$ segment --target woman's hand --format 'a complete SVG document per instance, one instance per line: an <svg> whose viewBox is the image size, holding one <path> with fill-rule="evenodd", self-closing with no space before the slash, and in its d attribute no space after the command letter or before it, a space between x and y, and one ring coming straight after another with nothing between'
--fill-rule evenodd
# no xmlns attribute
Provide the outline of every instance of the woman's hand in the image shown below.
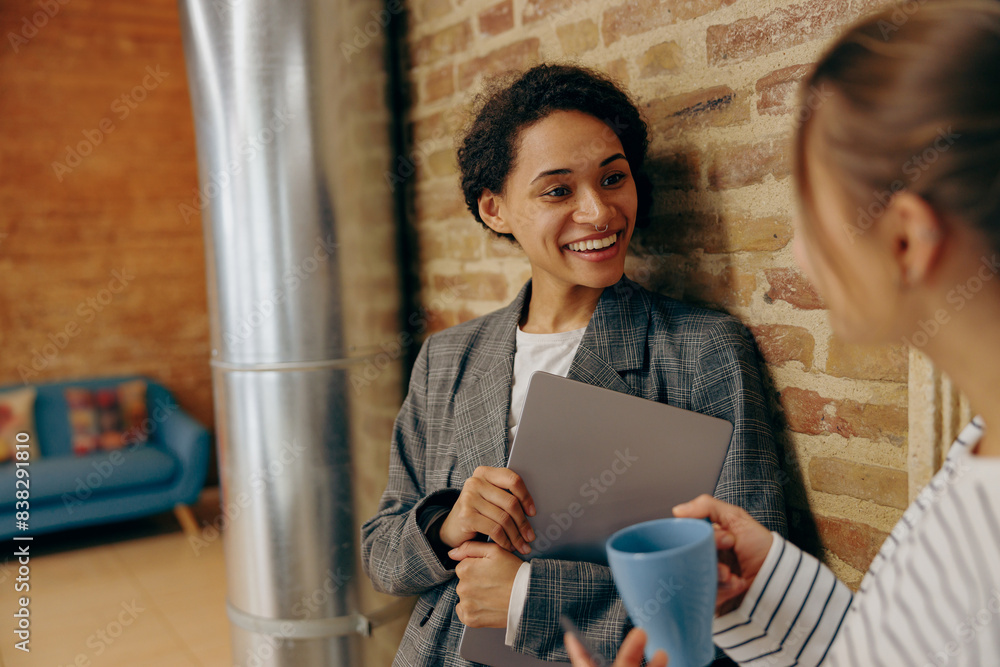
<svg viewBox="0 0 1000 667"><path fill-rule="evenodd" d="M505 628L507 624L507 614L514 581L523 560L494 543L469 541L449 552L449 557L459 562L455 569L459 582L456 589L459 600L456 611L460 620L466 625L472 627L482 627Z"/></svg>
<svg viewBox="0 0 1000 667"><path fill-rule="evenodd" d="M440 540L448 546L455 548L473 539L479 534L485 535L505 549L512 552L516 549L525 555L531 551L527 543L536 538L526 517L535 515L534 502L524 483L518 475L509 469L480 466L465 483L458 499L439 530Z"/></svg>
<svg viewBox="0 0 1000 667"><path fill-rule="evenodd" d="M640 667L644 656L644 648L647 640L646 633L639 628L635 628L629 633L619 650L617 658L612 667ZM567 649L574 667L596 667L579 641L571 634L567 633L564 638ZM667 667L668 657L664 651L658 650L646 667Z"/></svg>
<svg viewBox="0 0 1000 667"><path fill-rule="evenodd" d="M718 500L706 493L691 501L674 507L673 514L678 517L689 518L710 518L715 528L716 545L719 552L719 582L716 613L720 615L736 609L762 566L773 541L770 531L757 522L743 509Z"/></svg>

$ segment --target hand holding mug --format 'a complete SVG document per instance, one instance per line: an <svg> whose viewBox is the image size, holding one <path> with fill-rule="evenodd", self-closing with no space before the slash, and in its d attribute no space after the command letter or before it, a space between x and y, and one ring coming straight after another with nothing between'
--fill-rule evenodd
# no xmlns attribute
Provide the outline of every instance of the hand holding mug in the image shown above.
<svg viewBox="0 0 1000 667"><path fill-rule="evenodd" d="M720 615L731 611L737 607L759 571L770 549L773 539L770 531L755 520L743 509L719 500L706 493L689 502L673 507L674 516L682 518L709 518L715 527L715 539L719 562L718 567L719 573L718 590L716 600L716 613Z"/></svg>

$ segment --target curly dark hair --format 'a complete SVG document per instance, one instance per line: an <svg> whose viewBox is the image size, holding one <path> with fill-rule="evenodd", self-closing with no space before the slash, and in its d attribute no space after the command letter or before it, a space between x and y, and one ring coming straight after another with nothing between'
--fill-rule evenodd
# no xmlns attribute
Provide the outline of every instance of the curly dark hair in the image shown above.
<svg viewBox="0 0 1000 667"><path fill-rule="evenodd" d="M651 182L642 170L648 145L647 126L632 100L611 78L597 71L577 65L540 64L517 75L495 79L476 99L473 120L464 132L457 152L463 192L467 206L477 221L498 236L514 240L511 234L498 234L485 225L479 213L478 198L485 189L498 193L503 193L507 177L516 161L517 141L521 130L557 111L580 111L603 121L619 138L635 182L638 197L637 226L645 226L652 199Z"/></svg>

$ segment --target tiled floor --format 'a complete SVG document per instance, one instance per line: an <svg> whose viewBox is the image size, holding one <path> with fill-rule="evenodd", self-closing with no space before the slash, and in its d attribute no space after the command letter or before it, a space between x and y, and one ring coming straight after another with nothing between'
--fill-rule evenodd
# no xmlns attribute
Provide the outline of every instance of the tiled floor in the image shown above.
<svg viewBox="0 0 1000 667"><path fill-rule="evenodd" d="M37 537L31 544L30 577L31 653L15 649L14 618L16 564L5 553L0 560L0 661L6 667L60 667L74 665L94 667L223 667L230 664L229 628L225 612L225 573L221 538L195 551L172 515L166 515L104 528ZM209 488L194 511L202 523L210 522L218 512L218 491Z"/></svg>

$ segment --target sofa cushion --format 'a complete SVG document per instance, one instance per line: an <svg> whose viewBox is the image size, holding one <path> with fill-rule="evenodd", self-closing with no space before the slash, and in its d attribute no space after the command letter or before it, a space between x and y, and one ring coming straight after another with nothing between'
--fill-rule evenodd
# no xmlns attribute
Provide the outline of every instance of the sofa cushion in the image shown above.
<svg viewBox="0 0 1000 667"><path fill-rule="evenodd" d="M157 447L148 446L126 448L105 452L96 452L83 457L69 456L39 459L30 463L30 501L33 506L60 501L68 505L78 502L86 502L89 498L111 492L119 492L135 487L167 483L177 471L179 465L173 456ZM3 466L0 470L0 488L14 489L14 466ZM12 508L15 500L12 494L4 494L0 499L0 509Z"/></svg>
<svg viewBox="0 0 1000 667"><path fill-rule="evenodd" d="M146 435L141 426L148 415L146 405L146 383L142 380L131 380L120 384L94 388L73 386L64 388L64 393L72 435L72 450L75 455L86 455L96 450L110 450L145 441Z"/></svg>
<svg viewBox="0 0 1000 667"><path fill-rule="evenodd" d="M26 434L29 454L29 462L38 460L40 451L37 444L38 440L35 430L35 423L34 414L37 391L34 387L24 387L0 392L0 463L12 461L17 450L17 434Z"/></svg>

